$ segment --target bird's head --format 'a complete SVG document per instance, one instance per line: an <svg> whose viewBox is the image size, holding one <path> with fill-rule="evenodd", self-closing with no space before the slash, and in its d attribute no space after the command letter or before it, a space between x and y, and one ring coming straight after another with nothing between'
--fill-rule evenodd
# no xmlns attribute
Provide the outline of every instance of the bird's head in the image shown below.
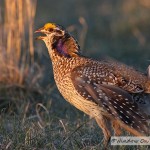
<svg viewBox="0 0 150 150"><path fill-rule="evenodd" d="M60 26L53 23L46 23L43 27L38 29L38 30L35 31L35 33L41 33L45 34L36 38L38 40L42 40L47 44L48 41L52 43L58 38L63 37L65 33L65 29L64 31L63 27Z"/></svg>
<svg viewBox="0 0 150 150"><path fill-rule="evenodd" d="M46 45L49 50L57 50L58 53L67 57L77 56L77 55L79 52L79 46L74 38L61 26L54 23L47 23L41 28L35 31L35 33L42 33L43 35L36 38L38 40L42 40L44 41Z"/></svg>

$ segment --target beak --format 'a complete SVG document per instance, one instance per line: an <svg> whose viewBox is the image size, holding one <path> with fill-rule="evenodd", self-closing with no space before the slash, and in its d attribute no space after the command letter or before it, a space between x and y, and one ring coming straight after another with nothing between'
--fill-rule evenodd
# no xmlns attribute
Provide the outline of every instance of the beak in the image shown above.
<svg viewBox="0 0 150 150"><path fill-rule="evenodd" d="M35 33L45 33L45 30L42 28L39 29L34 32ZM39 36L34 39L38 40L42 40L46 37L44 36Z"/></svg>
<svg viewBox="0 0 150 150"><path fill-rule="evenodd" d="M41 28L40 28L33 33L44 33L45 31L43 27Z"/></svg>
<svg viewBox="0 0 150 150"><path fill-rule="evenodd" d="M42 40L46 37L44 36L39 36L34 39L38 40Z"/></svg>

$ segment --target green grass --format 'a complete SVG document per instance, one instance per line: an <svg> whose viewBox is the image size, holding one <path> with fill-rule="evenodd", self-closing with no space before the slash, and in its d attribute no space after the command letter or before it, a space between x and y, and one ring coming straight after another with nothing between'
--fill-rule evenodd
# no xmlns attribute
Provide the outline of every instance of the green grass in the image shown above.
<svg viewBox="0 0 150 150"><path fill-rule="evenodd" d="M103 144L103 135L101 129L97 125L95 121L72 106L63 99L56 89L56 87L53 87L53 90L48 88L47 87L47 91L51 90L51 92L45 92L43 97L31 95L32 100L28 99L24 99L24 101L21 101L23 103L18 104L16 110L10 103L10 109L6 110L1 108L0 123L0 149L5 149L7 148L11 150L34 150L32 149L41 150L67 150L71 149L76 150L99 150L104 149ZM138 146L112 146L116 149L121 150L136 150ZM140 148L141 150L145 150L148 148L145 146ZM26 93L23 95L27 97ZM108 148L112 150L112 147ZM19 99L21 100L21 95Z"/></svg>
<svg viewBox="0 0 150 150"><path fill-rule="evenodd" d="M61 118L59 113L52 113L51 109L57 109L54 111L58 111L62 105L55 108L51 105L50 111L47 110L46 107L39 103L38 106L40 106L41 110L37 109L35 114L30 113L29 115L23 116L26 113L24 108L22 114L22 115L13 114L9 115L5 113L1 113L0 124L0 142L1 144L0 146L1 150L3 146L4 150L7 147L13 150L24 149L49 150L62 150L66 149L66 150L70 149L77 150L81 149L84 150L99 150L104 148L102 142L103 137L102 132L93 119L90 119L77 110L66 104L69 110L65 113L66 110L62 110ZM114 149L125 150L136 150L138 146L119 146ZM140 146L141 150L146 150L146 146L141 148ZM36 106L32 108L36 110Z"/></svg>

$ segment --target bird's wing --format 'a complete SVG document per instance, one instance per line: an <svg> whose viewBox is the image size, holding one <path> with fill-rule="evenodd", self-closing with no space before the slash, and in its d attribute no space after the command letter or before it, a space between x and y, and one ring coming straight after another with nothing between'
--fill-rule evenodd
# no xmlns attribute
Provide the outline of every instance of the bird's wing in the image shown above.
<svg viewBox="0 0 150 150"><path fill-rule="evenodd" d="M124 79L128 81L126 85L124 86L126 87L121 87L128 91L132 93L137 93L142 91L142 90L146 92L144 93L150 93L150 65L147 70L147 74L145 74L130 66L127 66L127 65L117 61L118 60L115 60L109 57L106 57L103 61L111 65L114 69L116 74L120 74L121 73L123 81Z"/></svg>
<svg viewBox="0 0 150 150"><path fill-rule="evenodd" d="M119 119L120 120L125 124L135 129L140 132L146 133L148 132L147 119L147 115L140 111L137 104L133 101L131 95L126 91L125 90L118 87L111 82L111 83L112 84L105 82L109 80L104 80L104 78L99 79L101 74L96 76L96 69L92 69L92 72L90 66L81 66L83 67L78 67L73 70L71 76L73 84L76 89L80 94L82 96L86 99L92 101L101 107L105 110L111 115L115 118ZM89 74L88 72L84 70L88 70ZM100 81L102 82L97 82Z"/></svg>

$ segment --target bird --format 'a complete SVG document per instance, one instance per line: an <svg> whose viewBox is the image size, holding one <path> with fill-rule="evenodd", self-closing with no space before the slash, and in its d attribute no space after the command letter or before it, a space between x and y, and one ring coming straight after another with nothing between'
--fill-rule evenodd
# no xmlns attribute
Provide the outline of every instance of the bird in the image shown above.
<svg viewBox="0 0 150 150"><path fill-rule="evenodd" d="M123 129L131 134L135 136L143 136L149 134L149 129L148 122L150 114L150 82L149 78L145 74L138 71L132 67L128 66L113 59L100 60L96 60L92 58L83 55L80 47L76 39L62 26L58 24L54 23L47 23L43 26L34 32L43 34L35 39L44 41L48 50L49 55L51 59L52 63L54 78L58 89L64 98L66 100L72 105L86 114L95 119L98 125L102 130L104 137L104 145L106 146L110 143L111 136L121 136Z"/></svg>

